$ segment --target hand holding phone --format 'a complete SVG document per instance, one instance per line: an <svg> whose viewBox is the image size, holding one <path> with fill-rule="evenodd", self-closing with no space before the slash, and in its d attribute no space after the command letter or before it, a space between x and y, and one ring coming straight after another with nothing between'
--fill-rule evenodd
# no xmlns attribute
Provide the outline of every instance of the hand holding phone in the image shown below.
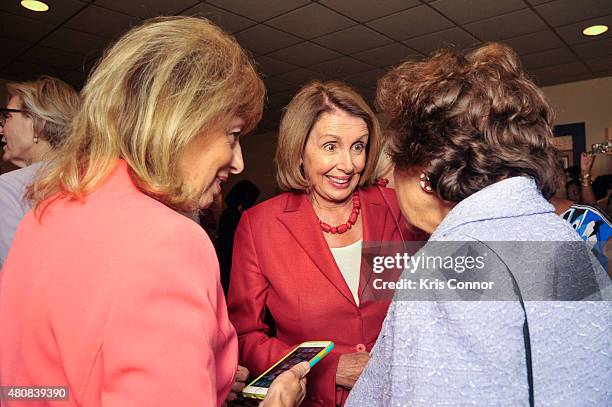
<svg viewBox="0 0 612 407"><path fill-rule="evenodd" d="M300 405L305 396L306 388L306 376L310 369L310 363L305 361L298 364L278 376L272 383L264 400L260 403L259 407L292 407Z"/></svg>
<svg viewBox="0 0 612 407"><path fill-rule="evenodd" d="M249 375L249 372L247 368L239 365L237 368L236 374L235 381L225 401L228 402L235 400L241 392L245 386Z"/></svg>
<svg viewBox="0 0 612 407"><path fill-rule="evenodd" d="M273 381L284 372L290 369L299 363L304 361L308 362L311 367L313 366L333 349L334 345L332 341L309 341L301 344L289 353L278 362L244 388L242 394L247 397L260 399L264 399Z"/></svg>

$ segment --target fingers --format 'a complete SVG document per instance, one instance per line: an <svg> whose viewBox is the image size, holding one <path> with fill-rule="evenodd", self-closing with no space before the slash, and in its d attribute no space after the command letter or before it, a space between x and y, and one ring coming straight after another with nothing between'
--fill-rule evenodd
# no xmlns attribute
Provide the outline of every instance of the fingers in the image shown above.
<svg viewBox="0 0 612 407"><path fill-rule="evenodd" d="M236 372L236 381L245 382L247 379L249 375L249 372L247 368L239 365Z"/></svg>
<svg viewBox="0 0 612 407"><path fill-rule="evenodd" d="M300 379L304 378L309 371L310 370L310 366L309 362L302 362L292 367L290 370L298 379Z"/></svg>
<svg viewBox="0 0 612 407"><path fill-rule="evenodd" d="M244 382L240 382L236 381L232 386L231 391L234 392L238 393L242 391L246 384Z"/></svg>
<svg viewBox="0 0 612 407"><path fill-rule="evenodd" d="M305 397L306 391L306 382L307 384L306 378L304 378L300 380L300 382L301 396L299 396L296 404L298 406L301 404Z"/></svg>
<svg viewBox="0 0 612 407"><path fill-rule="evenodd" d="M235 400L237 398L237 394L233 391L230 391L230 392L226 398L225 403Z"/></svg>

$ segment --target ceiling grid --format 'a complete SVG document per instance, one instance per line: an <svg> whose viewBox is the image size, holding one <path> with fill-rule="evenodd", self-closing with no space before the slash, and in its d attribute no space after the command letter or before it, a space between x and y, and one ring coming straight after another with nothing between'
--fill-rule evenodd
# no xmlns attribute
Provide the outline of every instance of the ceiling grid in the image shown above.
<svg viewBox="0 0 612 407"><path fill-rule="evenodd" d="M421 59L443 45L462 49L475 47L486 41L503 41L516 50L529 74L542 86L612 75L612 31L597 37L585 37L580 31L588 25L598 23L612 26L612 1L608 0L300 0L132 0L47 0L51 10L45 13L34 13L20 7L18 0L0 2L0 38L6 46L0 57L0 78L23 81L44 73L59 76L79 88L105 47L131 27L150 17L161 15L195 15L207 17L233 34L254 57L268 88L268 109L265 120L275 124L282 108L301 85L314 78L345 80L372 101L377 78L390 67L406 59Z"/></svg>

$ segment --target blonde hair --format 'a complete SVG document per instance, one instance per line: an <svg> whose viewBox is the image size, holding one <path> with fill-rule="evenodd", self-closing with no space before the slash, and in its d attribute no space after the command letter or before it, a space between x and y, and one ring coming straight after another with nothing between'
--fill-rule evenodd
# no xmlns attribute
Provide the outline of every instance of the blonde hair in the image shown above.
<svg viewBox="0 0 612 407"><path fill-rule="evenodd" d="M368 186L374 182L376 165L380 151L381 130L377 117L361 96L349 86L339 81L331 81L327 82L313 81L302 88L294 97L286 108L280 123L279 136L275 159L277 170L277 180L279 187L283 190L306 190L311 186L301 170L300 164L308 135L322 113L341 110L349 114L363 119L368 127L369 135L366 158L366 165L360 177L359 186Z"/></svg>
<svg viewBox="0 0 612 407"><path fill-rule="evenodd" d="M9 97L19 97L21 104L21 109L26 111L33 121L34 132L49 143L52 148L58 148L62 141L70 123L78 108L80 102L79 95L73 87L57 78L44 75L33 81L7 83L7 90Z"/></svg>
<svg viewBox="0 0 612 407"><path fill-rule="evenodd" d="M188 142L218 125L226 125L233 116L240 116L245 122L243 132L250 132L261 118L263 106L264 87L249 58L233 37L205 19L190 17L164 17L150 20L128 32L106 53L93 72L83 90L83 105L75 119L67 142L45 174L30 188L29 195L41 210L42 201L58 193L78 200L99 186L114 167L119 157L127 162L131 178L143 192L177 210L191 210L195 198L194 191L183 184L178 174L177 163Z"/></svg>

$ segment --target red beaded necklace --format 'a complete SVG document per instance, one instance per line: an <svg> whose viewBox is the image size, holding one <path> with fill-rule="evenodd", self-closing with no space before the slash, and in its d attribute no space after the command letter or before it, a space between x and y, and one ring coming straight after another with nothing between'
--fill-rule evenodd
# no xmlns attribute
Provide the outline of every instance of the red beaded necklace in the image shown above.
<svg viewBox="0 0 612 407"><path fill-rule="evenodd" d="M318 218L321 228L325 233L340 234L347 232L356 222L359 214L360 208L360 204L359 193L357 189L353 194L352 201L352 210L349 218L346 223L338 225L333 227L326 223L322 221Z"/></svg>

